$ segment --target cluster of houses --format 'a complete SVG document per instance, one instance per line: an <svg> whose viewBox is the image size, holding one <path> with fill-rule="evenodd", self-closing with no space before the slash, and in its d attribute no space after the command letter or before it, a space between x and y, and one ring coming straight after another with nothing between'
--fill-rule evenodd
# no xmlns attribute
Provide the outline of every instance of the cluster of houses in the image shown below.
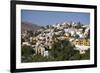
<svg viewBox="0 0 100 73"><path fill-rule="evenodd" d="M81 54L85 54L85 51L89 49L90 49L90 29L89 25L83 25L78 22L79 23L69 22L71 23L65 22L64 23L51 25L49 27L45 27L44 29L42 28L32 33L36 33L32 35L33 36L28 36L28 31L26 31L21 35L24 40L21 45L24 46L24 45L31 46L35 52L35 55L40 55L46 57L47 57L51 54L49 54L49 49L52 49L52 44L55 42L57 42L57 39L62 40L68 40L75 46L74 50L78 50L80 53ZM34 35L36 34L37 32L37 35Z"/></svg>

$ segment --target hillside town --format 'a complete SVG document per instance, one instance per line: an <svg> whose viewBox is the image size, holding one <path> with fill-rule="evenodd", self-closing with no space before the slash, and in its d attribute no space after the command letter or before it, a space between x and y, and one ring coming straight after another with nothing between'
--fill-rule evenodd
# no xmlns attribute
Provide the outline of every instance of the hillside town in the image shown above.
<svg viewBox="0 0 100 73"><path fill-rule="evenodd" d="M79 54L85 54L88 49L89 51L90 47L90 29L89 25L83 25L79 22L75 23L76 22L65 22L61 23L58 23L53 25L49 25L45 26L38 30L34 32L32 31L25 30L21 35L21 45L22 47L26 45L27 46L33 47L31 48L36 52L32 55L40 55L44 57L49 57L51 55L49 51L51 48L52 50L52 45L59 40L66 40L70 42L72 46L73 45L74 46L73 50L75 50L79 51Z"/></svg>

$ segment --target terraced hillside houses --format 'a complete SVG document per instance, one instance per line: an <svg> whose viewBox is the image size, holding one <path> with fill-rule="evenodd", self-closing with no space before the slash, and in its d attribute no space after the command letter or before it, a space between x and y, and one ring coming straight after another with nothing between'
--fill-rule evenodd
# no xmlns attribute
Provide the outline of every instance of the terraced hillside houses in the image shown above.
<svg viewBox="0 0 100 73"><path fill-rule="evenodd" d="M59 23L51 25L43 26L45 27L41 28L38 30L34 32L32 31L25 30L24 33L21 34L21 46L31 46L35 52L34 56L35 55L40 55L46 57L50 56L50 54L49 50L52 49L52 45L59 40L68 40L73 46L74 44L74 50L78 50L80 54L85 54L85 51L89 49L90 49L90 29L89 25L83 25L79 22L75 23L76 22L62 22L64 23Z"/></svg>

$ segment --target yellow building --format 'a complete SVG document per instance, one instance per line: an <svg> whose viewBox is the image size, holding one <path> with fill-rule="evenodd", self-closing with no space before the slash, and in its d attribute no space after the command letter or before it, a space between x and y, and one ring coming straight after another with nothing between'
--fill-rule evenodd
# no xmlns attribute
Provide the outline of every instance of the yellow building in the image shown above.
<svg viewBox="0 0 100 73"><path fill-rule="evenodd" d="M73 41L74 46L75 45L79 45L90 46L90 40L88 39L77 39Z"/></svg>
<svg viewBox="0 0 100 73"><path fill-rule="evenodd" d="M75 50L79 50L80 54L84 54L86 53L84 52L90 48L90 40L88 39L77 39L72 42L75 46L76 47Z"/></svg>

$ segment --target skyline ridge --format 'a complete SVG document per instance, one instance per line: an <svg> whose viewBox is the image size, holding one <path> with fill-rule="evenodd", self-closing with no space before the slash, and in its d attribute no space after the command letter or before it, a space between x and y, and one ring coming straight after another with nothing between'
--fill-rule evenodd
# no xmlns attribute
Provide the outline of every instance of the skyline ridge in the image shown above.
<svg viewBox="0 0 100 73"><path fill-rule="evenodd" d="M31 10L21 10L21 21L25 21L40 25L50 25L58 23L61 23L66 21L67 22L72 22L70 21L75 22L81 22L83 24L90 24L90 14L89 13L77 12L61 12L57 11L59 12L53 11L45 11Z"/></svg>

